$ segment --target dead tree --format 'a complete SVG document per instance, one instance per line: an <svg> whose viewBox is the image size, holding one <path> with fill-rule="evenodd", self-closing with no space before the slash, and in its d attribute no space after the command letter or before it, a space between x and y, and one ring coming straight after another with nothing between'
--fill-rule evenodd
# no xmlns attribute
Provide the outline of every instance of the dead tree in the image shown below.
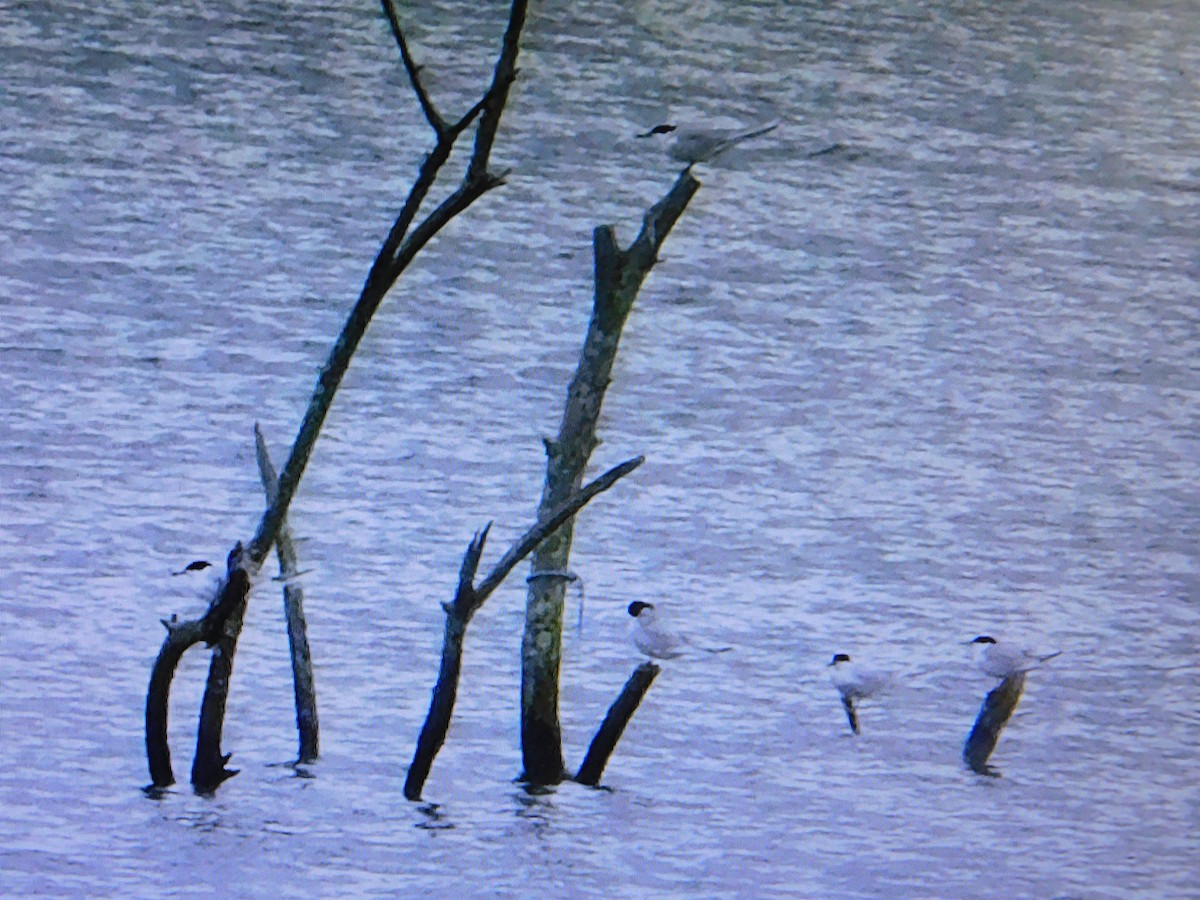
<svg viewBox="0 0 1200 900"><path fill-rule="evenodd" d="M434 145L422 163L414 183L369 272L358 299L320 372L313 394L288 457L278 477L278 498L268 506L244 552L237 553L237 574L231 569L226 585L248 585L275 542L338 387L373 316L394 283L421 250L451 220L487 192L503 184L505 178L489 171L490 155L516 70L519 41L526 14L527 0L514 0L490 85L480 100L456 120L446 121L428 94L406 41L393 0L381 0L407 74L424 115L434 133ZM192 781L196 790L209 793L233 773L224 767L230 756L221 754L220 739L237 635L234 629L214 650L204 697ZM151 723L151 706L165 708L174 669L186 646L171 642L170 626L167 640L156 662L147 701L147 748L153 787L162 788L175 782L165 745L165 711L161 721L164 739L161 749L151 729L160 727L157 717ZM474 146L461 182L420 221L417 216L459 138L476 122ZM223 624L240 623L245 594L236 608L227 610ZM225 593L214 606L225 608Z"/></svg>
<svg viewBox="0 0 1200 900"><path fill-rule="evenodd" d="M197 620L181 622L175 618L161 620L168 632L152 670L145 709L146 748L153 789L162 789L174 783L168 740L168 717L170 684L179 661L187 649L202 641L209 647L217 646L226 633L230 618L241 618L250 586L250 580L244 567L243 548L240 541L229 554L226 573L216 594L203 616ZM219 766L223 771L226 758L220 761Z"/></svg>
<svg viewBox="0 0 1200 900"><path fill-rule="evenodd" d="M963 760L975 773L996 777L1000 774L995 768L988 765L988 760L997 745L1001 732L1011 717L1021 697L1025 678L1025 672L1018 672L1006 678L986 696L971 732L964 745Z"/></svg>
<svg viewBox="0 0 1200 900"><path fill-rule="evenodd" d="M639 234L627 250L619 248L613 226L600 226L594 230L594 305L577 369L568 389L565 407L557 438L545 441L547 472L538 514L541 519L579 489L588 460L598 441L595 433L624 324L643 281L657 260L659 249L700 184L685 168L669 192L645 214ZM525 780L537 784L556 784L565 776L558 708L558 699L565 583L563 578L530 577L522 651L521 736ZM532 575L560 573L568 570L573 528L569 521L536 549L532 563Z"/></svg>
<svg viewBox="0 0 1200 900"><path fill-rule="evenodd" d="M639 456L613 468L568 499L565 503L531 528L506 552L488 576L476 587L473 582L491 523L475 535L464 557L454 601L442 604L446 615L441 663L428 714L419 736L413 762L409 768L404 789L405 798L418 801L433 761L445 740L456 699L466 628L473 616L514 567L520 562L549 535L573 517L583 505L641 465L644 458Z"/></svg>
<svg viewBox="0 0 1200 900"><path fill-rule="evenodd" d="M300 573L290 529L285 518L281 523L275 544L283 587L283 599L292 670L299 746L297 762L301 764L315 762L319 755L319 723L310 649L307 637L307 625L303 608L303 589L296 580ZM273 504L278 496L278 477L269 456L261 430L256 422L255 428L256 458L268 505Z"/></svg>

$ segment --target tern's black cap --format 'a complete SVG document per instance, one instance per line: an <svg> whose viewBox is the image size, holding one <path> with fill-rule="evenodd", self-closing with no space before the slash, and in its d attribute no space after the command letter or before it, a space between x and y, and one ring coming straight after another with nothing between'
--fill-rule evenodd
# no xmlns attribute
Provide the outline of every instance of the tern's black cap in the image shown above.
<svg viewBox="0 0 1200 900"><path fill-rule="evenodd" d="M172 575L182 575L188 572L199 571L211 567L211 563L204 560L198 560L190 563L181 570L177 572L173 572Z"/></svg>
<svg viewBox="0 0 1200 900"><path fill-rule="evenodd" d="M629 604L628 609L629 615L636 618L644 609L652 609L654 608L652 604L640 601L634 601Z"/></svg>
<svg viewBox="0 0 1200 900"><path fill-rule="evenodd" d="M832 659L830 665L835 665L840 662L851 662L849 655L844 653L837 653Z"/></svg>
<svg viewBox="0 0 1200 900"><path fill-rule="evenodd" d="M991 644L995 644L996 640L992 637L984 635L981 635L972 640L971 643Z"/></svg>

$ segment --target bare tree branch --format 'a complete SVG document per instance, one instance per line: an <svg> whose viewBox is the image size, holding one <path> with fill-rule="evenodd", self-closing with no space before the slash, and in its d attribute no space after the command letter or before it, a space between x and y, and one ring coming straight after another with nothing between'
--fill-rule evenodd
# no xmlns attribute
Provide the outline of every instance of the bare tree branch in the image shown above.
<svg viewBox="0 0 1200 900"><path fill-rule="evenodd" d="M525 19L527 4L526 0L514 0L510 12L509 23L503 41L503 48L496 65L491 86L485 99L484 111L476 137L473 155L468 167L467 181L481 181L486 173L491 150L498 130L502 113L506 105L509 89L517 74L516 63L519 47L519 40Z"/></svg>
<svg viewBox="0 0 1200 900"><path fill-rule="evenodd" d="M418 100L438 139L426 158L404 204L372 266L359 297L318 376L317 382L290 452L278 477L278 496L267 508L243 554L241 543L235 548L240 574L235 578L232 569L227 583L249 585L249 572L257 570L277 539L331 404L356 350L382 300L412 259L444 225L486 192L504 181L487 173L488 160L509 87L516 73L515 63L528 0L514 0L491 85L462 119L447 127L425 89L390 0L382 2ZM220 733L237 634L223 635L212 661L202 709L201 730L192 772L197 788L211 790L231 773L223 767L229 757L220 755ZM183 628L174 633L169 625L168 638L153 669L147 700L147 755L155 786L174 782L166 741L166 705L171 677L182 653L196 641L197 628ZM482 114L487 134L477 142L463 183L409 235L409 230L460 134ZM218 604L227 617L220 622L240 621L245 602L244 594L230 609Z"/></svg>
<svg viewBox="0 0 1200 900"><path fill-rule="evenodd" d="M409 768L404 788L405 798L418 801L434 760L444 742L455 706L466 629L472 617L513 568L543 540L559 528L592 499L642 464L644 457L639 456L614 467L573 495L547 517L529 529L506 553L478 587L473 584L479 561L491 524L476 534L464 556L454 601L442 604L446 614L442 654L437 681L432 693L430 709L419 735L413 761Z"/></svg>
<svg viewBox="0 0 1200 900"><path fill-rule="evenodd" d="M285 518L281 525L275 544L280 573L284 581L283 599L293 677L294 695L299 742L298 763L314 762L319 756L319 722L316 702L312 663L303 604L304 599L302 586L294 581L299 575L299 567L290 529ZM256 457L267 503L273 503L278 495L278 479L270 458L261 429L256 422L255 427Z"/></svg>
<svg viewBox="0 0 1200 900"><path fill-rule="evenodd" d="M416 96L427 119L440 140L447 129L445 121L437 111L432 102L419 77L420 69L413 60L406 41L393 0L382 0L382 6L401 54L402 60Z"/></svg>
<svg viewBox="0 0 1200 900"><path fill-rule="evenodd" d="M265 512L249 545L249 556L258 565L269 551L301 478L326 415L352 357L371 320L387 292L422 247L453 218L489 190L503 183L503 179L487 173L491 148L511 82L515 77L520 33L525 17L527 0L514 0L493 79L482 100L471 109L484 112L479 128L488 132L486 139L477 139L464 182L405 239L422 203L450 155L454 141L471 119L462 119L451 128L438 132L438 141L422 165L409 196L376 257L359 298L318 377L318 381L291 452L279 475L279 500ZM384 7L394 30L402 31L394 11L384 0Z"/></svg>
<svg viewBox="0 0 1200 900"><path fill-rule="evenodd" d="M532 528L515 544L505 554L475 591L485 599L494 591L514 567L550 535L574 515L576 511L598 494L608 490L615 482L640 466L644 462L645 456L638 456L614 467L584 487L537 525Z"/></svg>

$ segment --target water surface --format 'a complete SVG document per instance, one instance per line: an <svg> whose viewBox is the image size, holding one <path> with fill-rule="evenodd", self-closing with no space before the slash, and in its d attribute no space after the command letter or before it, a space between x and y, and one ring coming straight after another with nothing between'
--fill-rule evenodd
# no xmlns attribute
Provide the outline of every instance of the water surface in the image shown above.
<svg viewBox="0 0 1200 900"><path fill-rule="evenodd" d="M378 10L369 3L298 9L263 3L6 5L0 20L0 364L6 400L0 410L0 886L7 895L227 895L1184 896L1194 892L1196 789L1200 370L1198 21L1188 4L685 3L535 4L494 162L511 175L432 244L379 312L341 389L294 506L319 693L324 759L299 778L278 586L256 587L235 668L224 743L242 773L208 800L180 786L159 801L145 799L142 703L164 616L198 611L168 573L249 536L262 510L251 427L261 421L278 463L291 441L316 374L430 140ZM584 633L566 645L562 710L567 757L574 765L637 658L624 639L626 603L651 598L706 642L734 644L733 654L668 664L618 747L601 792L570 785L533 797L516 784L522 578L514 575L471 624L457 718L419 806L400 791L435 675L442 611L473 530L494 519L487 566L529 525L544 474L540 437L553 433L590 308L591 228L612 221L626 241L677 172L632 135L667 116L734 126L783 117L778 132L696 172L704 185L669 240L628 324L602 423L596 470L642 452L648 463L579 517L573 564L588 585ZM1004 778L983 780L961 767L960 747L989 684L965 667L962 642L984 631L1065 651L1034 675L993 759ZM431 88L448 113L471 105L493 62L502 14L452 2L406 12ZM853 739L822 669L837 650L900 673L894 691L862 709L863 736ZM206 662L193 650L176 677L171 736L177 775L187 773Z"/></svg>

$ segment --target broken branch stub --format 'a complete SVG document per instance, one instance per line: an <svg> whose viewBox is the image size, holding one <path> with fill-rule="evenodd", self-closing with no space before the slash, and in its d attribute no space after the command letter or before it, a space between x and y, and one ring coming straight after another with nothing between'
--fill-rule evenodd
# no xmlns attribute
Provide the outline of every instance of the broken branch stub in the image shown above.
<svg viewBox="0 0 1200 900"><path fill-rule="evenodd" d="M444 742L453 712L461 670L464 636L469 621L482 602L473 588L473 581L491 523L475 535L464 556L454 601L442 605L446 614L442 653L438 676L432 695L430 708L418 739L413 761L407 773L404 789L406 799L419 800L434 759Z"/></svg>
<svg viewBox="0 0 1200 900"><path fill-rule="evenodd" d="M964 762L974 771L979 774L998 777L1000 772L988 765L988 760L997 745L1001 732L1011 717L1022 695L1025 675L1022 671L1006 678L986 696L971 732L964 745L963 756Z"/></svg>
<svg viewBox="0 0 1200 900"><path fill-rule="evenodd" d="M226 702L234 657L241 629L251 583L240 542L229 556L226 582L219 605L229 605L228 614L223 617L221 626L206 638L213 650L200 713L196 748L191 775L192 787L199 793L211 793L225 780L238 773L225 767L231 755L221 753L220 746Z"/></svg>
<svg viewBox="0 0 1200 900"><path fill-rule="evenodd" d="M609 709L588 750L575 778L578 783L590 786L597 786L604 769L626 727L653 681L661 670L656 664L647 661L636 668Z"/></svg>

